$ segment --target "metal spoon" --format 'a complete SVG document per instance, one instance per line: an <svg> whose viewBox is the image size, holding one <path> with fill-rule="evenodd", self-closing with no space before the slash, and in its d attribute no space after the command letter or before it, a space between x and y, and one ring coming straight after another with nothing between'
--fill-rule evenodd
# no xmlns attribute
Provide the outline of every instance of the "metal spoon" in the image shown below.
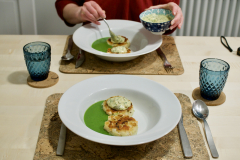
<svg viewBox="0 0 240 160"><path fill-rule="evenodd" d="M115 35L111 30L106 20L105 19L104 17L103 19L104 21L107 25L109 29L109 31L111 38L114 42L117 42L118 40L118 36Z"/></svg>
<svg viewBox="0 0 240 160"><path fill-rule="evenodd" d="M197 100L193 103L192 110L193 112L196 117L203 120L204 121L204 125L205 131L206 136L210 150L213 158L218 158L219 156L213 140L213 138L208 124L206 120L205 120L208 116L209 115L209 111L207 105L201 100Z"/></svg>
<svg viewBox="0 0 240 160"><path fill-rule="evenodd" d="M66 55L62 56L61 59L64 60L70 60L74 58L74 57L70 52L72 47L73 41L71 36L68 40L68 49Z"/></svg>

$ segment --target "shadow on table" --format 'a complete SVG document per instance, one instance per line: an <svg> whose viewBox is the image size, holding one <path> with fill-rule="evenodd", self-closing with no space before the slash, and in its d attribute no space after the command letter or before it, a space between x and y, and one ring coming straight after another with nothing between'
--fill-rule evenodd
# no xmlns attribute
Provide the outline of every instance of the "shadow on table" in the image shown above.
<svg viewBox="0 0 240 160"><path fill-rule="evenodd" d="M27 84L27 79L29 75L30 74L26 71L18 71L11 73L7 78L8 81L13 84Z"/></svg>

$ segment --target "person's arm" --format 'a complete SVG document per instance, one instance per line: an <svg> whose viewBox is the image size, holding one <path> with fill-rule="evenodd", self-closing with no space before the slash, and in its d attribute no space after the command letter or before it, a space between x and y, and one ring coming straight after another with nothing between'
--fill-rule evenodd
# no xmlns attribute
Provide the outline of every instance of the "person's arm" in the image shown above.
<svg viewBox="0 0 240 160"><path fill-rule="evenodd" d="M82 8L82 6L77 6L79 5L72 3L70 3L66 5L63 9L63 19L69 23L71 24L75 24L82 23L83 21L80 16L77 15L80 15L80 12Z"/></svg>
<svg viewBox="0 0 240 160"><path fill-rule="evenodd" d="M56 0L55 5L55 7L59 17L64 21L67 26L73 26L76 24L71 24L66 21L63 16L63 9L64 9L66 5L71 4L80 5L78 6L83 5L83 2L81 2L77 0Z"/></svg>
<svg viewBox="0 0 240 160"><path fill-rule="evenodd" d="M92 22L96 24L100 24L98 21L99 19L103 17L104 18L106 17L105 13L97 3L93 1L86 2L81 6L75 1L74 0L70 2L70 0L57 0L55 4L59 15L65 22L68 26L72 26L76 24L88 21Z"/></svg>

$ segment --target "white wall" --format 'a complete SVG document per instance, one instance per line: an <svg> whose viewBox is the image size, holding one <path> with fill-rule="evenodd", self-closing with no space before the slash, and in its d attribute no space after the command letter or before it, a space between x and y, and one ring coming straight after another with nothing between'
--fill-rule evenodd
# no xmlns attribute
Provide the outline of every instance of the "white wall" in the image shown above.
<svg viewBox="0 0 240 160"><path fill-rule="evenodd" d="M78 25L71 27L66 26L64 22L58 17L55 7L55 0L0 0L0 34L17 34L32 35L36 34L43 35L69 35L73 33L80 25Z"/></svg>
<svg viewBox="0 0 240 160"><path fill-rule="evenodd" d="M20 23L21 34L37 34L36 18L35 11L34 0L18 0L19 9L19 13Z"/></svg>
<svg viewBox="0 0 240 160"><path fill-rule="evenodd" d="M81 25L77 25L73 27L70 27L66 26L64 22L58 17L55 7L55 0L35 0L36 16L37 30L37 34L44 35L48 34L51 35L68 35L73 34L73 32Z"/></svg>
<svg viewBox="0 0 240 160"><path fill-rule="evenodd" d="M0 0L0 34L19 34L21 33L19 17L18 2L17 0Z"/></svg>

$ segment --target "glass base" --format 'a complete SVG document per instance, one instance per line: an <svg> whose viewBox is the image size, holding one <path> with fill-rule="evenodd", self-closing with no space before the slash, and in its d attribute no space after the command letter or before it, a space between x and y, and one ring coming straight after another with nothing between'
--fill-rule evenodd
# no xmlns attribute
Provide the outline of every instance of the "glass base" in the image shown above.
<svg viewBox="0 0 240 160"><path fill-rule="evenodd" d="M201 95L204 99L209 100L215 100L219 98L220 94L218 95L207 95L202 92L201 91Z"/></svg>
<svg viewBox="0 0 240 160"><path fill-rule="evenodd" d="M42 81L48 78L48 74L44 75L40 77L39 75L38 77L32 76L30 74L31 79L35 81Z"/></svg>

